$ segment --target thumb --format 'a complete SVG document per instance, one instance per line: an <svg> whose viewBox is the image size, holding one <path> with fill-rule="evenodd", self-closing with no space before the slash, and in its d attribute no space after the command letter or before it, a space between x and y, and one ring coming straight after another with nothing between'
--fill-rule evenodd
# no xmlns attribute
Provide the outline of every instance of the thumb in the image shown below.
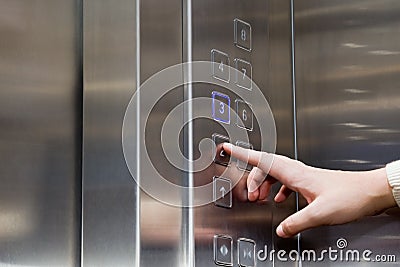
<svg viewBox="0 0 400 267"><path fill-rule="evenodd" d="M318 221L315 216L315 209L316 203L315 201L310 204L301 210L293 214L280 223L276 230L277 235L281 237L286 238L293 236L305 230L319 225Z"/></svg>

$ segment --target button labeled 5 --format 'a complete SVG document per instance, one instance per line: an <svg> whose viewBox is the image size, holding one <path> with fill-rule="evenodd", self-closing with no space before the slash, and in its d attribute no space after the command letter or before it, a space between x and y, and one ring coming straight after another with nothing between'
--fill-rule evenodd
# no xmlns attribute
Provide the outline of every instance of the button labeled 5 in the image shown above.
<svg viewBox="0 0 400 267"><path fill-rule="evenodd" d="M247 162L244 162L238 159L236 164L238 169L246 171L251 171L252 167L249 163L248 165ZM253 149L253 148L252 144L240 141L237 141L235 145L246 149Z"/></svg>

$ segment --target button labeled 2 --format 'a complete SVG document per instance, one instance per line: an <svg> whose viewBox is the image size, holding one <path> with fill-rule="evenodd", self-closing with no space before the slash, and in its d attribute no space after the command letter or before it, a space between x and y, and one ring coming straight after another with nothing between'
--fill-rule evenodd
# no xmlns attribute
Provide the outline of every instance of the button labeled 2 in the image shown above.
<svg viewBox="0 0 400 267"><path fill-rule="evenodd" d="M238 127L244 128L247 130L252 131L253 129L253 115L252 108L250 104L245 102L242 100L237 99L235 100L236 104L237 122L238 123L236 123Z"/></svg>
<svg viewBox="0 0 400 267"><path fill-rule="evenodd" d="M230 97L226 95L215 91L213 92L212 93L212 115L213 119L227 124L230 124Z"/></svg>
<svg viewBox="0 0 400 267"><path fill-rule="evenodd" d="M250 90L252 89L252 65L248 62L241 59L234 59L234 64L237 71L235 73L235 82L237 86Z"/></svg>
<svg viewBox="0 0 400 267"><path fill-rule="evenodd" d="M212 70L212 74L214 78L221 80L225 82L229 83L230 79L230 67L229 69L230 62L228 54L225 53L215 49L212 49L211 52Z"/></svg>
<svg viewBox="0 0 400 267"><path fill-rule="evenodd" d="M223 143L229 143L230 141L228 137L221 135L217 134L213 134L212 137L212 138L214 145L214 149L215 153L214 158L214 162L221 165L228 166L229 164L230 159L230 155L225 152L222 147Z"/></svg>

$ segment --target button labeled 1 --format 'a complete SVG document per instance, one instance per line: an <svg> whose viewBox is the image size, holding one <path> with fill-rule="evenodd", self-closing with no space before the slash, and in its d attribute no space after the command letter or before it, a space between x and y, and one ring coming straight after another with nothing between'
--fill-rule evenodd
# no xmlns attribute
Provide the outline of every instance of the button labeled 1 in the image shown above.
<svg viewBox="0 0 400 267"><path fill-rule="evenodd" d="M214 261L217 265L228 266L233 266L232 251L233 242L232 237L223 235L215 235L213 240L214 250Z"/></svg>
<svg viewBox="0 0 400 267"><path fill-rule="evenodd" d="M254 267L255 265L255 242L252 240L243 238L239 238L241 239L238 239L238 262L239 266L250 267Z"/></svg>
<svg viewBox="0 0 400 267"><path fill-rule="evenodd" d="M234 42L236 46L245 50L250 51L251 51L251 45L252 47L251 38L252 32L251 25L248 23L239 19L234 19Z"/></svg>
<svg viewBox="0 0 400 267"><path fill-rule="evenodd" d="M212 71L213 78L214 77L215 78L223 81L229 83L230 79L230 71L229 67L230 63L229 56L225 53L214 49L212 50L211 51Z"/></svg>
<svg viewBox="0 0 400 267"><path fill-rule="evenodd" d="M235 82L237 86L250 90L252 89L252 65L248 62L245 61L241 59L240 59L235 58L234 61L235 67L237 71L235 73Z"/></svg>
<svg viewBox="0 0 400 267"><path fill-rule="evenodd" d="M251 171L252 169L252 165L251 165L246 162L240 161L242 160L237 159L237 163L236 164L238 169L246 171ZM240 141L237 141L235 145L246 149L253 149L253 148L252 144Z"/></svg>
<svg viewBox="0 0 400 267"><path fill-rule="evenodd" d="M212 138L214 145L214 149L215 153L214 158L214 162L221 165L228 166L229 164L230 159L230 155L226 153L223 149L223 143L229 143L230 141L228 137L221 135L217 134L214 134L213 133Z"/></svg>
<svg viewBox="0 0 400 267"><path fill-rule="evenodd" d="M221 207L228 208L232 208L232 192L231 194L232 185L230 180L225 178L215 176L213 179L213 197L215 200L215 205Z"/></svg>
<svg viewBox="0 0 400 267"><path fill-rule="evenodd" d="M230 124L230 97L226 95L215 91L213 92L212 93L212 115L213 119L227 124Z"/></svg>
<svg viewBox="0 0 400 267"><path fill-rule="evenodd" d="M244 128L247 130L252 131L253 129L253 115L252 108L250 104L245 102L242 100L237 99L235 100L236 104L237 122L238 123L236 123L238 127Z"/></svg>

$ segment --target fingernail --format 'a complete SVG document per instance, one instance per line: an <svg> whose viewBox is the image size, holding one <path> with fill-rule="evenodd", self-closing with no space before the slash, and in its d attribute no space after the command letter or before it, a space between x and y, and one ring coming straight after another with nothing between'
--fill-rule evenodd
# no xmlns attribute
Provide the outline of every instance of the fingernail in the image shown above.
<svg viewBox="0 0 400 267"><path fill-rule="evenodd" d="M256 182L253 180L251 180L248 187L248 191L251 192L255 192L253 191L257 190L258 186Z"/></svg>
<svg viewBox="0 0 400 267"><path fill-rule="evenodd" d="M277 235L281 237L284 237L285 235L285 233L284 233L282 225L279 225L276 230Z"/></svg>

